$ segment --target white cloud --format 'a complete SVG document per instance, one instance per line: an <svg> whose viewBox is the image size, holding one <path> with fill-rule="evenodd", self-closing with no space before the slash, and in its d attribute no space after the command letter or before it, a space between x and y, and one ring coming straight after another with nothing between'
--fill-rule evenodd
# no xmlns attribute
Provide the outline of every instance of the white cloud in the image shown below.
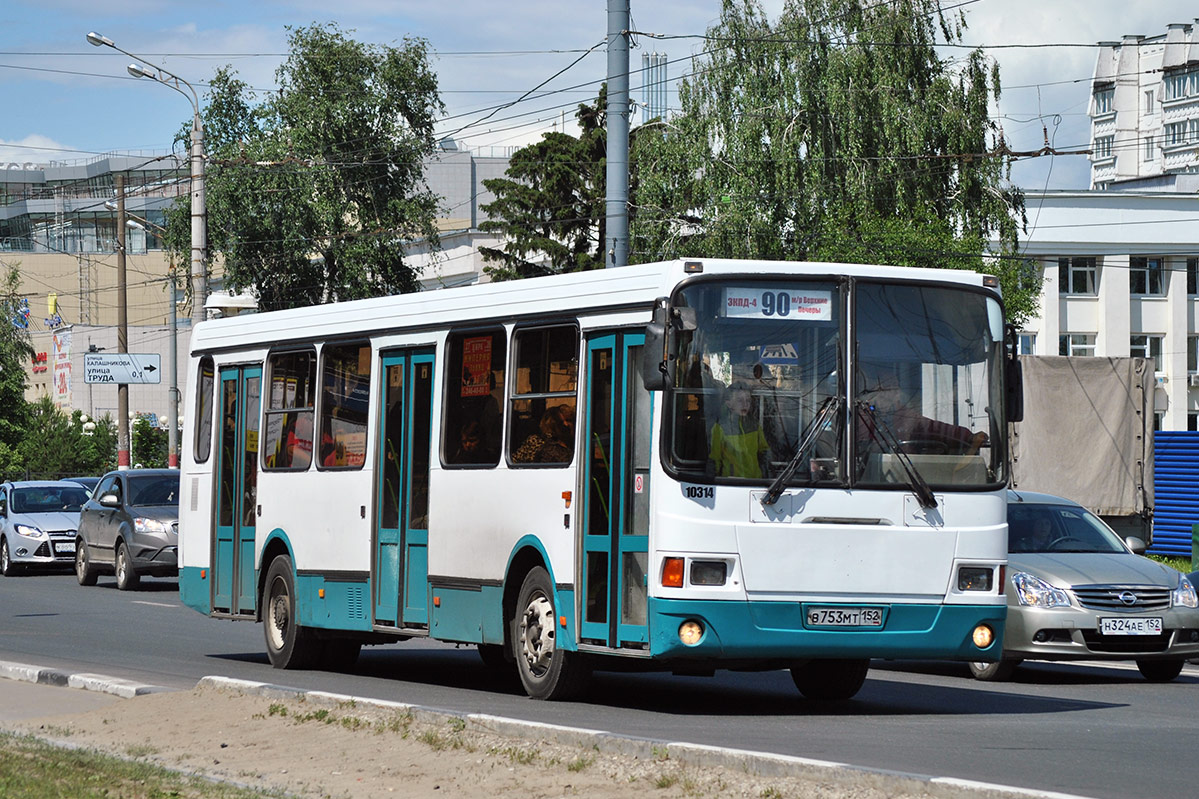
<svg viewBox="0 0 1199 799"><path fill-rule="evenodd" d="M39 134L31 134L19 140L11 141L0 139L0 168L9 168L10 164L31 164L44 165L52 161L72 161L80 158L81 154L54 140Z"/></svg>

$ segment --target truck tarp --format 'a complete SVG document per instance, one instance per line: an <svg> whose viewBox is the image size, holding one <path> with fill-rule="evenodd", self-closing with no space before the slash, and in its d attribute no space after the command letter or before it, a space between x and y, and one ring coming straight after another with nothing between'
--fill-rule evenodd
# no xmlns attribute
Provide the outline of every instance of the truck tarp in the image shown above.
<svg viewBox="0 0 1199 799"><path fill-rule="evenodd" d="M1023 421L1012 425L1012 488L1049 493L1072 499L1101 516L1149 516L1153 506L1153 438L1155 381L1152 361L1145 358L1022 356L1024 411Z"/></svg>

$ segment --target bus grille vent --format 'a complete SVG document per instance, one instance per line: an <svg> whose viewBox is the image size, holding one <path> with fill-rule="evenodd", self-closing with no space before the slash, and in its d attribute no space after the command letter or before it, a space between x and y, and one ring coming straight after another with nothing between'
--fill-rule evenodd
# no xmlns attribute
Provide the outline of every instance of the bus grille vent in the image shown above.
<svg viewBox="0 0 1199 799"><path fill-rule="evenodd" d="M361 586L352 586L347 588L347 611L350 617L356 619L362 619L366 618L364 595L364 588Z"/></svg>

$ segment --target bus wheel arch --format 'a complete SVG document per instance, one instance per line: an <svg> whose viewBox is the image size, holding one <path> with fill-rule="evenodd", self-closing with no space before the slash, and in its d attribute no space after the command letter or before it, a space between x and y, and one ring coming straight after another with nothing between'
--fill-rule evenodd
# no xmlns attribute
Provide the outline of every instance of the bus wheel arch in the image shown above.
<svg viewBox="0 0 1199 799"><path fill-rule="evenodd" d="M294 563L291 553L286 541L282 537L274 536L265 545L262 554L257 579L257 586L256 597L261 600L265 597L266 579L267 573L273 560L280 556L286 556ZM264 621L264 613L263 602L258 601L256 611L256 621Z"/></svg>

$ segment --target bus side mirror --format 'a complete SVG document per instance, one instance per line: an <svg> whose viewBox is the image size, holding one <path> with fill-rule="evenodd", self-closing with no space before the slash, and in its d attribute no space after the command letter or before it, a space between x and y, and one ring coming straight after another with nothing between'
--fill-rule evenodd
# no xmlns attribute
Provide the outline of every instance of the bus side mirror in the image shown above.
<svg viewBox="0 0 1199 799"><path fill-rule="evenodd" d="M668 321L668 301L665 297L655 300L652 320L646 328L641 370L643 382L647 391L663 391L672 383L673 374L668 353L667 331Z"/></svg>
<svg viewBox="0 0 1199 799"><path fill-rule="evenodd" d="M1022 369L1018 354L1018 334L1014 325L1008 324L1006 328L1008 342L1005 363L1005 383L1006 389L1005 404L1006 416L1009 423L1022 421L1024 412Z"/></svg>

